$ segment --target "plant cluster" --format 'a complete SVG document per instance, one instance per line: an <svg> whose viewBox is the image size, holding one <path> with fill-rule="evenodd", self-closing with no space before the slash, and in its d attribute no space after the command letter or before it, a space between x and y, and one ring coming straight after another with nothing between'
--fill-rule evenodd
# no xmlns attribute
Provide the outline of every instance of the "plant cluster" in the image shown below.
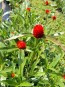
<svg viewBox="0 0 65 87"><path fill-rule="evenodd" d="M26 0L7 0L11 2L10 3L12 7L12 12L10 16L10 21L5 21L0 23L0 44L0 78L5 78L2 80L0 80L1 85L2 83L5 84L5 87L65 87L65 56L64 58L65 52L65 46L57 39L61 37L59 37L55 38L54 34L56 31L57 30L59 31L61 26L62 30L64 29L64 26L62 27L61 23L58 18L60 17L59 13L55 13L56 11L56 7L55 9L53 5L53 11L51 5L51 0L47 0L43 1L41 0L38 2L35 3L40 6L40 1L42 2L45 8L43 10L44 13L41 21L41 18L35 9L38 9L32 6L32 1ZM49 5L49 10L48 8ZM63 20L61 21L64 22ZM50 8L51 6L51 10ZM63 16L61 17L63 18Z"/></svg>

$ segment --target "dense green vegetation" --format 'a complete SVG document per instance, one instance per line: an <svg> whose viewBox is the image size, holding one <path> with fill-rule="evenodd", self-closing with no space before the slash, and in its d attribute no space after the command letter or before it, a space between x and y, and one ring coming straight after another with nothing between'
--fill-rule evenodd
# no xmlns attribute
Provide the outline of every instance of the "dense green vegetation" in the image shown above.
<svg viewBox="0 0 65 87"><path fill-rule="evenodd" d="M0 80L1 85L3 82L5 85L5 87L65 87L65 24L64 5L64 1L62 1L63 3L63 5L60 1L56 0L48 0L49 4L47 6L46 4L46 0L21 0L7 0L10 1L12 9L12 12L10 16L10 21L6 21L2 22L2 10L0 10L0 48L0 78L4 78L3 77L6 79ZM25 42L22 46L19 44L18 40L21 40ZM35 28L38 29L39 27L39 30L33 32L33 31ZM43 34L44 35L40 37L39 34ZM63 10L61 12L59 9L59 8ZM37 28L35 26L37 25ZM25 44L26 42L26 46ZM47 12L49 13L46 13ZM39 33L40 32L42 33Z"/></svg>

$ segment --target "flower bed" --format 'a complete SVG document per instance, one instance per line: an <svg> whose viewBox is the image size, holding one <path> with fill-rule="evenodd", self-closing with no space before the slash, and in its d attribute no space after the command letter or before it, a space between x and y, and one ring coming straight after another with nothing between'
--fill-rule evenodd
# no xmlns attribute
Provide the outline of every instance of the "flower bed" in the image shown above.
<svg viewBox="0 0 65 87"><path fill-rule="evenodd" d="M2 86L2 84L6 87L44 87L65 87L65 49L65 32L64 15L56 10L57 8L56 3L55 1L47 0L44 1L40 0L34 1L36 0L30 0L32 1L27 0L20 2L22 1L15 1L11 0L12 12L10 16L10 21L8 21L0 22L0 56L0 75L1 79L0 82Z"/></svg>

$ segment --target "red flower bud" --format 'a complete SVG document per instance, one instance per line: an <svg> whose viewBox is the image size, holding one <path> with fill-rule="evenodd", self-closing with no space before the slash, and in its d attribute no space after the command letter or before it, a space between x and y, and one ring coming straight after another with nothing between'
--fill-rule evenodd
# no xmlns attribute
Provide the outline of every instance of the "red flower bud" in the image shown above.
<svg viewBox="0 0 65 87"><path fill-rule="evenodd" d="M56 16L52 16L52 19L55 20L56 20Z"/></svg>
<svg viewBox="0 0 65 87"><path fill-rule="evenodd" d="M20 49L25 49L26 47L26 43L23 41L19 40L17 43L17 47Z"/></svg>
<svg viewBox="0 0 65 87"><path fill-rule="evenodd" d="M65 79L65 75L63 75L64 80Z"/></svg>
<svg viewBox="0 0 65 87"><path fill-rule="evenodd" d="M51 11L47 9L46 11L45 9L46 14L49 14L50 12Z"/></svg>
<svg viewBox="0 0 65 87"><path fill-rule="evenodd" d="M45 1L45 4L48 5L50 3L47 1Z"/></svg>
<svg viewBox="0 0 65 87"><path fill-rule="evenodd" d="M11 77L14 78L15 76L14 72L13 74L12 72Z"/></svg>
<svg viewBox="0 0 65 87"><path fill-rule="evenodd" d="M34 26L33 31L33 36L37 38L42 38L44 34L44 27L42 25L38 24Z"/></svg>
<svg viewBox="0 0 65 87"><path fill-rule="evenodd" d="M30 10L29 6L28 8L26 8L27 11L31 11Z"/></svg>

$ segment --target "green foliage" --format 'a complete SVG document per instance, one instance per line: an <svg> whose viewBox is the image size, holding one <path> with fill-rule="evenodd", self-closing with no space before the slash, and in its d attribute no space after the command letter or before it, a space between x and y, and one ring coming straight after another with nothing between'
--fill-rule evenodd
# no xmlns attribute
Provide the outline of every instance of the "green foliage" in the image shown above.
<svg viewBox="0 0 65 87"><path fill-rule="evenodd" d="M64 40L65 35L53 36L56 33L60 32L65 31L65 23L64 25L65 20L63 14L58 12L56 12L57 6L54 6L50 5L56 3L51 1L52 0L49 0L51 4L47 6L44 4L45 2L41 0L40 2L40 0L34 1L36 0L26 1L26 0L22 2L21 4L19 0L8 0L11 4L13 9L11 14L10 17L10 21L3 21L5 22L0 21L0 76L2 79L4 75L5 79L1 80L0 79L0 83L4 83L5 85L5 87L9 86L10 87L64 87L65 85L65 80L63 77L63 76L65 73L65 56L64 58L65 52L65 38ZM45 34L43 38L36 39L32 34L32 30L36 24L42 24L44 27L44 34ZM19 49L17 47L16 43L19 39L20 40L26 41L26 44L27 46L25 50ZM51 12L48 16L45 12L46 8L47 10L48 8L52 11ZM51 18L53 14L55 14L57 18L56 20L52 20L52 18ZM29 11L26 10L27 7L30 7L31 10ZM11 75L13 72L15 75L13 78ZM16 5L17 2L17 7Z"/></svg>

